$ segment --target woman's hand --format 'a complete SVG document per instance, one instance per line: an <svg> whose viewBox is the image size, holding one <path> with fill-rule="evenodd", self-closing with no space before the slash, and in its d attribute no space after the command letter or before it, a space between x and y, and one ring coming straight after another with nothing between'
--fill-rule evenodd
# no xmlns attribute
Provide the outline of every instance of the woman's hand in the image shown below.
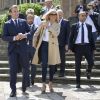
<svg viewBox="0 0 100 100"><path fill-rule="evenodd" d="M45 29L46 28L47 28L49 23L47 22L43 22L41 25L41 27Z"/></svg>

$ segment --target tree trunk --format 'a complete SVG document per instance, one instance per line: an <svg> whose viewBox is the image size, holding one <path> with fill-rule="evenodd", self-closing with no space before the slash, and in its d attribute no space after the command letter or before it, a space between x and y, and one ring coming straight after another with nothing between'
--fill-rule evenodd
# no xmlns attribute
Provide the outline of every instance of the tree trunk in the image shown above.
<svg viewBox="0 0 100 100"><path fill-rule="evenodd" d="M81 1L79 0L61 0L61 6L64 13L64 18L66 18L66 19L71 16L72 16L73 11L74 12L76 5Z"/></svg>

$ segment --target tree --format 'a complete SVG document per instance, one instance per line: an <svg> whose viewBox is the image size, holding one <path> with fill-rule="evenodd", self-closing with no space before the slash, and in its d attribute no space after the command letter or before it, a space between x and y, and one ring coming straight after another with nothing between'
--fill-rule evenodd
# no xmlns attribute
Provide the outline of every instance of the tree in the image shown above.
<svg viewBox="0 0 100 100"><path fill-rule="evenodd" d="M76 6L80 1L81 0L61 0L61 6L64 13L64 18L68 18L68 17L72 16L72 14Z"/></svg>

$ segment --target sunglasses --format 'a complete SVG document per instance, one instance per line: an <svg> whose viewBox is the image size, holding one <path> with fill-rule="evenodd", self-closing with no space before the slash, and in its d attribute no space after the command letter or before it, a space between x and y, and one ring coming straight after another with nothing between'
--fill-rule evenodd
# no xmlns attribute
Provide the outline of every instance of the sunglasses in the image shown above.
<svg viewBox="0 0 100 100"><path fill-rule="evenodd" d="M58 15L56 14L48 14L51 15Z"/></svg>

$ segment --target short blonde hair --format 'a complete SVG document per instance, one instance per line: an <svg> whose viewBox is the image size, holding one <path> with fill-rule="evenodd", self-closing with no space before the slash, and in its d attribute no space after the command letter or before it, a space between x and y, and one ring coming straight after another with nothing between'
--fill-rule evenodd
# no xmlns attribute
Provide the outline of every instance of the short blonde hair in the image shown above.
<svg viewBox="0 0 100 100"><path fill-rule="evenodd" d="M12 5L9 9L9 13L11 13L13 8L17 8L19 10L18 6L16 5Z"/></svg>
<svg viewBox="0 0 100 100"><path fill-rule="evenodd" d="M26 12L26 16L28 14L33 14L34 16L34 9L29 8Z"/></svg>

